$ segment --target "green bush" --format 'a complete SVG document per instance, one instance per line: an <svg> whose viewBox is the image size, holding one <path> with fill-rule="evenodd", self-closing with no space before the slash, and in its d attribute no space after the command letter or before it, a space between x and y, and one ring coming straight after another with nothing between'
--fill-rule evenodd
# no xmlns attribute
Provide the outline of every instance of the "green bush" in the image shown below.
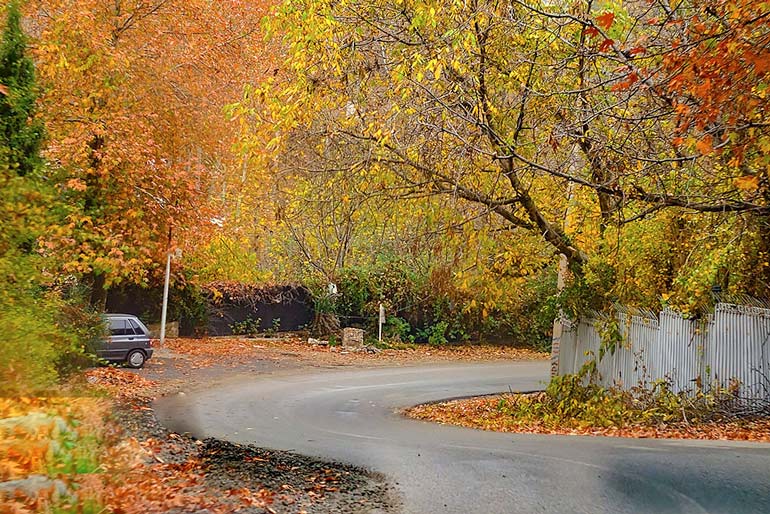
<svg viewBox="0 0 770 514"><path fill-rule="evenodd" d="M57 357L55 349L56 341L60 337L53 325L53 318L47 310L32 302L16 302L4 305L0 310L0 324L4 331L3 352L0 352L0 393L5 394L19 393L50 387L55 383L57 376L55 365Z"/></svg>
<svg viewBox="0 0 770 514"><path fill-rule="evenodd" d="M410 342L414 340L414 336L411 334L412 328L408 321L398 316L390 315L386 317L386 321L383 327L383 336L387 339L403 342Z"/></svg>
<svg viewBox="0 0 770 514"><path fill-rule="evenodd" d="M53 386L60 379L94 362L90 345L103 329L102 318L83 309L75 302L66 302L57 291L32 288L22 288L7 282L0 284L0 293L5 299L0 305L0 324L3 328L3 350L0 354L0 394L34 393ZM0 259L0 269L8 265L8 260Z"/></svg>
<svg viewBox="0 0 770 514"><path fill-rule="evenodd" d="M253 318L249 317L242 321L237 321L229 325L231 330L234 335L241 335L254 336L260 332L261 318Z"/></svg>
<svg viewBox="0 0 770 514"><path fill-rule="evenodd" d="M487 305L484 292L470 287L462 288L450 265L437 266L430 269L416 268L398 256L386 256L369 265L349 267L341 270L336 279L337 295L329 295L325 277L307 285L313 293L315 313L337 315L343 323L360 325L370 333L377 333L379 305L384 304L387 316L382 335L387 339L426 342L437 346L457 341L501 339L525 346L546 350L550 348L552 326L559 304L554 294L556 287L556 272L545 271L533 275L513 293L504 297L494 306Z"/></svg>

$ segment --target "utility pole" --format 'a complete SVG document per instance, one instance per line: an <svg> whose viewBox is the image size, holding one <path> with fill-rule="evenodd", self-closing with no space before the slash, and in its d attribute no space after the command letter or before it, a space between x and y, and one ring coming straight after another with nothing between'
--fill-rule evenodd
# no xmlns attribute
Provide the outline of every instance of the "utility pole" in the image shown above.
<svg viewBox="0 0 770 514"><path fill-rule="evenodd" d="M382 331L383 325L385 322L385 310L384 306L381 302L379 305L378 329L378 341L382 343Z"/></svg>
<svg viewBox="0 0 770 514"><path fill-rule="evenodd" d="M171 246L172 234L171 227L169 227L168 237L167 254L164 283L161 318L160 339L160 346L162 347L165 341L167 313L169 288L170 276L171 252Z"/></svg>

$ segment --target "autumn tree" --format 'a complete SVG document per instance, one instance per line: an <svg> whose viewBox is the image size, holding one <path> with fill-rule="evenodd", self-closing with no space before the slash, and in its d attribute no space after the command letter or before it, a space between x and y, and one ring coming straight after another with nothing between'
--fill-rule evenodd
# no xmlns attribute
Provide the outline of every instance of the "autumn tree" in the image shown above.
<svg viewBox="0 0 770 514"><path fill-rule="evenodd" d="M52 0L29 2L26 8L35 34L35 53L45 91L41 104L51 141L44 151L63 194L71 208L65 223L52 232L47 242L49 252L62 256L64 271L83 277L92 285L94 305L103 305L106 287L126 280L146 284L170 247L201 243L210 229L213 215L212 186L221 180L238 158L231 151L233 130L223 114L224 105L238 97L246 78L260 75L259 55L252 53L251 43L265 6L259 3L219 2L215 10L209 2L152 1L146 2Z"/></svg>
<svg viewBox="0 0 770 514"><path fill-rule="evenodd" d="M747 216L767 216L767 203L747 197L745 172L730 162L720 162L700 138L687 148L681 124L682 102L673 57L684 48L710 49L714 40L698 42L697 10L693 5L629 4L518 2L504 5L491 2L314 1L283 3L273 21L285 30L290 81L273 80L258 91L267 99L254 131L273 147L293 148L291 141L305 138L308 148L345 148L344 155L326 152L334 159L321 166L316 152L303 154L299 161L314 163L317 170L331 169L396 178L402 188L462 198L497 216L513 232L538 234L558 253L566 255L574 272L614 288L614 293L634 291L634 284L658 284L633 301L654 302L660 294L679 290L683 298L705 295L719 270L699 267L717 253L722 263L743 249L746 239L732 240L726 234ZM645 276L621 261L633 247L658 261ZM666 252L659 252L660 240L648 229L657 226L677 235ZM753 276L746 267L732 286L745 289ZM696 248L702 257L696 264L684 258ZM709 234L708 244L697 240L704 231Z"/></svg>
<svg viewBox="0 0 770 514"><path fill-rule="evenodd" d="M93 321L74 305L66 302L59 290L51 288L51 272L55 270L56 262L41 254L38 241L57 221L63 209L48 178L47 171L39 153L42 137L41 125L36 116L36 101L37 88L33 63L29 57L26 39L21 27L18 5L12 1L4 12L5 22L0 49L0 204L0 292L3 300L0 304L0 323L5 329L3 351L0 355L0 390L4 394L28 393L43 389L53 384L58 374L65 371L72 355L80 355ZM77 319L77 326L73 326L69 313Z"/></svg>
<svg viewBox="0 0 770 514"><path fill-rule="evenodd" d="M722 195L729 195L732 203L740 213L732 220L729 242L717 260L719 272L715 282L727 292L736 281L744 292L766 297L770 291L770 127L767 121L770 107L767 90L770 79L770 8L765 1L743 0L736 2L711 1L694 3L691 9L672 13L672 19L682 26L681 37L674 41L663 62L663 68L668 77L667 92L672 97L676 114L674 142L681 154L706 163L708 168L703 172L723 181L714 188ZM748 276L754 278L748 283L743 277ZM733 247L739 251L728 252Z"/></svg>

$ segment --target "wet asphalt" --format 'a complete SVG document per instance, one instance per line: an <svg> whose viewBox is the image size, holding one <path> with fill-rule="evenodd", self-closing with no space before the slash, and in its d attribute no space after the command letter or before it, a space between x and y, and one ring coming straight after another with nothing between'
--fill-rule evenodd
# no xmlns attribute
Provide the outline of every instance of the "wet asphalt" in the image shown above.
<svg viewBox="0 0 770 514"><path fill-rule="evenodd" d="M549 370L547 362L509 362L329 371L300 371L279 376L255 375L207 390L164 398L154 404L158 417L169 429L201 438L209 437L348 463L385 475L400 498L400 511L407 513L682 513L770 513L770 444L718 441L664 440L510 434L481 431L406 419L398 412L401 408L440 399L508 391L526 391L543 387Z"/></svg>

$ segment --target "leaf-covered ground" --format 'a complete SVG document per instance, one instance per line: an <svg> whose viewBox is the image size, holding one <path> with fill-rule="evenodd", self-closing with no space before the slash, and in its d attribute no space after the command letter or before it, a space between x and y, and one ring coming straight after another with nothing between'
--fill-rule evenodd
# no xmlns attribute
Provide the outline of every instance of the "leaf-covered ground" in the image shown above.
<svg viewBox="0 0 770 514"><path fill-rule="evenodd" d="M405 411L408 416L422 420L494 431L526 433L604 436L646 438L700 439L717 440L740 440L770 442L770 418L712 422L701 422L651 423L647 424L633 423L620 427L612 426L583 425L576 423L565 423L559 426L528 417L523 419L515 417L506 409L501 407L501 402L512 395L496 395L416 406Z"/></svg>
<svg viewBox="0 0 770 514"><path fill-rule="evenodd" d="M308 344L305 340L293 337L257 339L234 337L196 339L184 338L169 340L166 346L169 350L177 354L195 357L191 366L202 367L212 364L212 358L218 363L228 362L232 364L243 358L265 358L278 359L289 356L309 364L364 365L384 365L465 360L483 361L494 360L522 360L545 359L548 354L527 349L492 345L451 345L435 347L425 344L402 344L395 348L363 350L354 350L336 346Z"/></svg>
<svg viewBox="0 0 770 514"><path fill-rule="evenodd" d="M285 513L389 512L398 504L385 478L353 467L311 459L289 453L232 444L214 440L199 441L184 435L170 433L157 422L150 401L156 397L210 386L240 374L277 373L287 370L318 367L406 365L416 363L470 360L541 359L547 355L527 350L493 346L459 346L453 347L407 346L397 349L355 351L332 346L316 346L295 338L254 339L236 338L171 339L139 370L108 366L88 370L55 397L0 399L0 485L40 479L43 486L29 494L21 491L0 491L0 512L24 514L33 512L80 513L166 513L197 512L211 514L230 512ZM38 423L28 429L14 428L18 420L29 418Z"/></svg>
<svg viewBox="0 0 770 514"><path fill-rule="evenodd" d="M301 339L294 337L268 338L220 337L195 339L191 338L169 339L163 348L156 348L156 352L141 371L125 370L152 381L139 386L135 394L148 398L203 387L229 380L241 374L277 373L291 370L315 368L398 366L457 361L537 360L548 359L548 354L527 349L490 345L464 345L437 347L426 345L403 345L400 349L353 350L335 346L312 345Z"/></svg>

